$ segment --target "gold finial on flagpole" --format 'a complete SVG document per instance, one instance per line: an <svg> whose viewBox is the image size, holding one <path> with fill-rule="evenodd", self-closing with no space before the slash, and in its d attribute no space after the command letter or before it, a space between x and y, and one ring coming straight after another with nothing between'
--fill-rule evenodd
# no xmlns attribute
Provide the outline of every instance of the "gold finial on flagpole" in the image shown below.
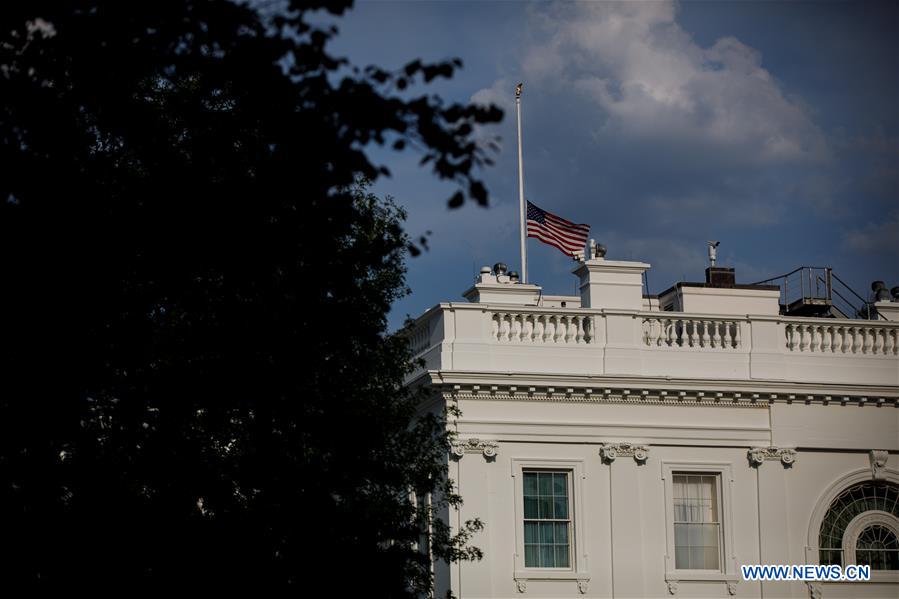
<svg viewBox="0 0 899 599"><path fill-rule="evenodd" d="M523 84L524 83L518 83L516 87L516 91L515 92L516 98L520 98L522 90Z"/></svg>

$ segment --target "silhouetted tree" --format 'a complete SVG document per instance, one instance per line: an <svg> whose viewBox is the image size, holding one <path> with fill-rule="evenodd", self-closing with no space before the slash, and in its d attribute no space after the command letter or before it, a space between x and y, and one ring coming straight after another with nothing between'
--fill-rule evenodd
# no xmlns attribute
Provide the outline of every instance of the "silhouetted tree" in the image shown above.
<svg viewBox="0 0 899 599"><path fill-rule="evenodd" d="M328 54L326 44L337 31L309 24L310 11L321 8L339 16L351 2L340 0L270 3L187 0L0 2L0 332L3 370L0 387L0 586L91 588L98 591L288 589L324 588L327 596L407 596L429 588L429 568L414 544L430 512L417 513L411 494L433 492L438 501L449 491L442 486L446 438L439 419L414 417L418 398L401 387L410 354L402 338L387 335L385 315L392 301L405 292L403 256L412 245L401 229L402 211L376 200L354 182L387 174L365 155L366 144L414 145L437 175L461 184L449 205L459 206L467 196L485 205L487 193L472 172L489 159L471 135L474 125L500 120L500 110L410 95L410 84L451 76L460 63L411 63L396 72L353 66ZM437 522L432 541L435 554L451 560L475 554Z"/></svg>

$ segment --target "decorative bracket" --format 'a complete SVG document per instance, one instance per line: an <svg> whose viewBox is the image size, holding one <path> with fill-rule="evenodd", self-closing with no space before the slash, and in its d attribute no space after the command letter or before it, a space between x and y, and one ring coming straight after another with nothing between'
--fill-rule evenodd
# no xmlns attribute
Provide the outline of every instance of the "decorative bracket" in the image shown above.
<svg viewBox="0 0 899 599"><path fill-rule="evenodd" d="M578 579L577 582L578 589L581 594L586 594L588 589L588 582L590 582L586 579Z"/></svg>
<svg viewBox="0 0 899 599"><path fill-rule="evenodd" d="M483 440L476 438L461 440L455 440L451 442L451 453L458 458L462 458L467 453L482 453L486 459L490 459L495 458L497 454L498 444L492 441Z"/></svg>
<svg viewBox="0 0 899 599"><path fill-rule="evenodd" d="M884 450L872 450L869 452L869 456L872 472L872 476L874 480L885 480L885 472L887 461L889 457L888 451Z"/></svg>
<svg viewBox="0 0 899 599"><path fill-rule="evenodd" d="M625 442L623 443L603 443L600 449L600 455L603 460L608 463L612 462L618 457L633 457L638 464L644 464L648 459L649 446L643 445L637 445Z"/></svg>
<svg viewBox="0 0 899 599"><path fill-rule="evenodd" d="M790 467L795 462L797 453L793 448L783 448L774 446L768 447L754 447L749 450L748 454L748 458L752 466L757 467L761 466L766 461L781 461L785 467Z"/></svg>
<svg viewBox="0 0 899 599"><path fill-rule="evenodd" d="M517 589L519 593L525 593L527 590L527 580L523 579L515 579L516 585L517 585Z"/></svg>
<svg viewBox="0 0 899 599"><path fill-rule="evenodd" d="M736 595L737 591L737 587L735 582L727 582L727 585L726 583L728 593L732 596Z"/></svg>
<svg viewBox="0 0 899 599"><path fill-rule="evenodd" d="M809 591L809 595L810 599L822 599L823 595L821 584L809 582L808 585Z"/></svg>
<svg viewBox="0 0 899 599"><path fill-rule="evenodd" d="M668 580L667 585L668 591L670 595L674 595L677 593L678 589L678 581L674 580Z"/></svg>

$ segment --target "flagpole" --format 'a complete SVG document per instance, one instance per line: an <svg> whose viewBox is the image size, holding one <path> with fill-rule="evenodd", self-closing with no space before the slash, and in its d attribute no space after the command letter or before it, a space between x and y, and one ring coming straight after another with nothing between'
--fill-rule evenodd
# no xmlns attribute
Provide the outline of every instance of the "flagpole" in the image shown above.
<svg viewBox="0 0 899 599"><path fill-rule="evenodd" d="M523 187L523 168L522 151L521 128L521 117L520 100L523 83L519 83L516 87L515 97L516 105L518 144L519 189L520 219L520 241L521 263L521 283L526 284L528 280L527 272L526 237L526 211Z"/></svg>

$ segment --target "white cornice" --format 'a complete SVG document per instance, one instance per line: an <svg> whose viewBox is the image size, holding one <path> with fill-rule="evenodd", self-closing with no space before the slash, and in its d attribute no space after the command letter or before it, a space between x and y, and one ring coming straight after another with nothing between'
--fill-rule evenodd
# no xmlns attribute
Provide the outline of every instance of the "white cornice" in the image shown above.
<svg viewBox="0 0 899 599"><path fill-rule="evenodd" d="M760 407L773 403L821 404L896 405L899 401L898 387L801 383L766 380L682 379L658 377L596 376L519 373L444 371L428 371L420 376L418 380L458 399L488 399L522 401L619 402L655 404Z"/></svg>

